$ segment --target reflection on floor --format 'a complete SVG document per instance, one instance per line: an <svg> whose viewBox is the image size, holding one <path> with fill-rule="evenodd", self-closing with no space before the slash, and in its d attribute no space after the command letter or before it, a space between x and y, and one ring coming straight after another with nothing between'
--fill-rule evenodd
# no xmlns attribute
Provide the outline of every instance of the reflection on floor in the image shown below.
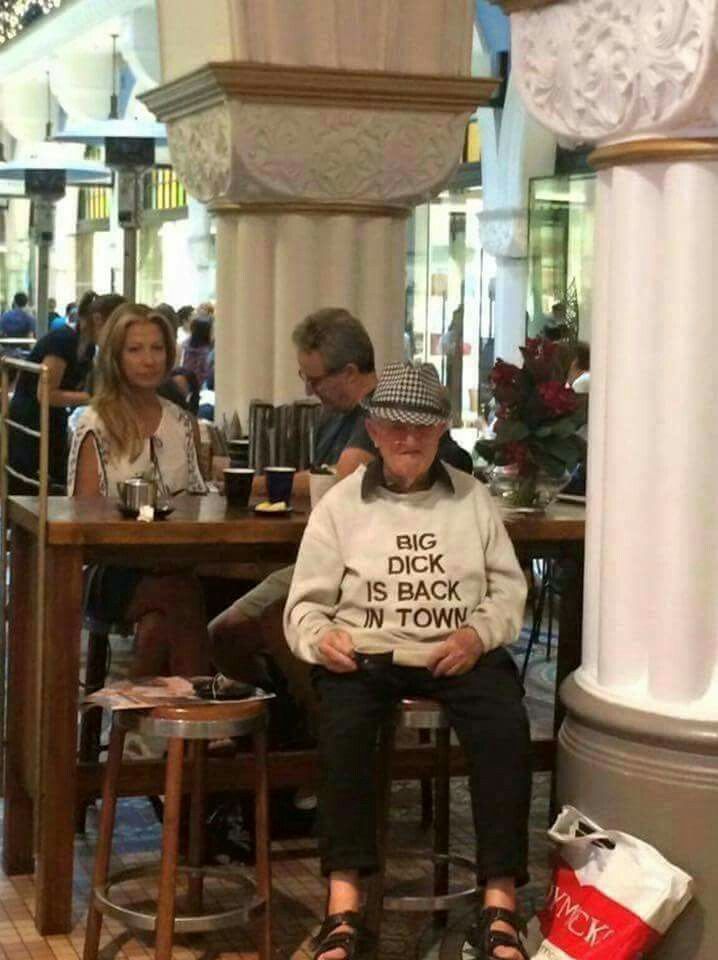
<svg viewBox="0 0 718 960"><path fill-rule="evenodd" d="M84 921L98 817L95 809L89 811L87 835L76 840L74 926L70 935L41 938L32 922L34 890L32 877L0 878L0 960L75 960L83 955ZM302 958L311 956L303 945L324 911L324 888L309 838L275 843L273 923L276 958ZM160 828L154 811L147 799L120 801L115 868L153 862L159 849ZM387 913L382 932L381 960L438 960L442 931L435 932L428 915ZM548 813L548 776L535 776L531 824L531 882L520 894L524 913L532 913L546 889L548 844L545 837ZM397 847L430 845L430 836L422 832L419 822L419 785L403 781L395 785L392 802L391 842ZM174 949L175 958L223 958L239 960L252 956L251 938L242 930L213 935L178 937ZM542 646L533 655L527 685L527 700L534 734L550 732L555 665L545 661ZM136 960L153 955L152 938L130 934L117 922L105 920L101 960ZM471 856L473 841L467 783L456 779L452 785L452 847ZM136 881L126 884L122 892L128 902L138 903L152 895L152 884ZM208 890L210 900L230 902L233 888L216 884ZM391 879L405 881L409 872L405 861L390 866ZM466 928L471 918L462 914L449 916L449 928ZM419 863L414 872L429 879L429 863Z"/></svg>

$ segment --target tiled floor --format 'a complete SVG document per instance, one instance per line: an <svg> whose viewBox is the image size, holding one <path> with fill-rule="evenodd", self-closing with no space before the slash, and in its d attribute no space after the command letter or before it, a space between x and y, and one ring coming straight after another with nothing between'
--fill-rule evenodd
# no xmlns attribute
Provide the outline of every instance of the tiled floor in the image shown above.
<svg viewBox="0 0 718 960"><path fill-rule="evenodd" d="M97 825L97 810L89 812L87 835L77 838L73 929L69 935L43 938L36 932L32 918L34 889L32 877L0 877L0 960L75 960L83 954L84 921ZM310 956L301 946L323 912L324 889L308 839L275 844L276 860L273 865L274 901L273 905L275 957L299 959ZM150 863L159 849L160 829L152 807L147 800L121 801L116 836L118 840L116 867ZM381 960L426 960L439 958L439 944L428 916L420 914L388 914L383 927ZM548 777L535 776L531 826L531 884L521 892L525 913L531 913L546 886ZM174 953L175 958L221 958L243 960L253 955L251 941L243 931L231 931L221 935L177 937ZM419 788L417 783L401 782L394 786L392 806L392 842L399 846L428 845L430 838L423 835L418 821ZM527 698L533 729L544 731L550 726L553 671L540 650L531 665ZM117 921L104 921L101 960L116 958L136 960L152 955L152 940L129 934ZM452 782L452 847L470 855L473 843L466 781ZM129 901L140 902L152 895L151 883L135 881L122 891ZM208 897L230 902L232 890L229 884L212 883ZM407 863L389 865L395 880L408 878ZM448 926L461 929L468 922L466 915L451 915ZM429 866L423 862L414 872L428 878Z"/></svg>

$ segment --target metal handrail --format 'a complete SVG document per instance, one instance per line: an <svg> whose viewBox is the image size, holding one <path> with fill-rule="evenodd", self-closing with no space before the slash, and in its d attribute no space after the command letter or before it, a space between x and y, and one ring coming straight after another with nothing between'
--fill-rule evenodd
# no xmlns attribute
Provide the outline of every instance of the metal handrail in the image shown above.
<svg viewBox="0 0 718 960"><path fill-rule="evenodd" d="M36 647L38 654L36 675L35 732L35 797L39 796L40 774L42 759L44 708L44 665L46 570L45 570L49 480L49 368L44 364L37 364L21 359L4 356L0 358L0 569L2 593L2 617L0 643L0 728L2 732L2 748L4 753L6 738L6 680L5 671L8 631L8 606L6 593L8 581L8 478L12 476L38 488L37 570L36 583ZM40 409L40 431L34 431L9 418L10 393L10 369L22 371L38 379L37 397ZM39 446L39 465L38 478L27 477L9 465L9 438L11 429L19 429L37 438ZM36 815L40 804L35 804Z"/></svg>
<svg viewBox="0 0 718 960"><path fill-rule="evenodd" d="M20 337L0 337L0 347L7 346L33 345L37 342L36 338Z"/></svg>

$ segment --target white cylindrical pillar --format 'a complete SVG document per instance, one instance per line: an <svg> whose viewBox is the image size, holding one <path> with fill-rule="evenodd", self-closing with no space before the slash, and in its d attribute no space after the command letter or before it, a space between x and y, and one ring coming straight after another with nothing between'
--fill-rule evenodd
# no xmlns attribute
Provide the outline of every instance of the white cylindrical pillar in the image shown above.
<svg viewBox="0 0 718 960"><path fill-rule="evenodd" d="M276 404L290 402L302 396L305 390L297 377L296 352L291 339L292 329L308 314L326 306L344 307L359 317L366 326L375 347L377 367L401 357L403 322L405 223L403 217L311 213L261 214L224 210L218 213L218 247L223 251L218 263L215 338L215 368L218 411L230 415L236 411L245 424L251 399L262 399Z"/></svg>
<svg viewBox="0 0 718 960"><path fill-rule="evenodd" d="M679 716L713 716L718 695L715 672L717 627L714 559L718 542L718 521L713 505L718 454L718 422L714 415L714 386L709 362L718 279L712 263L714 225L718 220L718 161L690 161L613 167L600 173L598 254L611 280L599 285L594 363L589 430L589 562L587 568L587 655L578 680L622 702Z"/></svg>
<svg viewBox="0 0 718 960"><path fill-rule="evenodd" d="M524 258L505 257L501 256L496 258L496 299L494 323L495 327L495 356L508 362L521 364L520 347L524 345L526 337L526 306L528 271L528 260Z"/></svg>

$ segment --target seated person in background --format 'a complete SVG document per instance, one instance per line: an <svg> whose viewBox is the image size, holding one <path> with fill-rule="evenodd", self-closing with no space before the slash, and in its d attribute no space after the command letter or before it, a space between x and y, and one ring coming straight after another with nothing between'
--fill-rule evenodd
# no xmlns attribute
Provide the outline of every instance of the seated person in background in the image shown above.
<svg viewBox="0 0 718 960"><path fill-rule="evenodd" d="M198 416L200 390L196 376L192 371L182 367L176 367L171 372L167 380L163 382L158 390L159 395L171 401L187 411L194 416Z"/></svg>
<svg viewBox="0 0 718 960"><path fill-rule="evenodd" d="M469 760L479 883L485 887L484 907L470 938L481 958L526 959L520 940L514 887L526 882L531 769L529 728L516 666L503 646L514 641L522 627L526 583L500 516L487 491L477 480L441 462L438 445L451 411L432 365L389 364L383 372L368 405L367 429L379 453L376 459L330 490L312 512L300 547L284 618L287 641L296 655L311 664L320 706L320 851L322 872L329 877L328 915L315 942L315 960L350 960L361 937L360 876L377 870L375 808L375 750L379 725L404 696L429 697L442 703ZM372 662L372 655L392 654L391 663Z"/></svg>
<svg viewBox="0 0 718 960"><path fill-rule="evenodd" d="M204 384L209 374L211 367L212 339L212 317L197 314L193 318L190 325L190 337L183 345L180 366L191 370L196 376L200 386Z"/></svg>
<svg viewBox="0 0 718 960"><path fill-rule="evenodd" d="M575 354L568 371L567 380L568 385L571 386L575 393L582 394L588 394L590 391L590 345L584 341L577 341L575 348Z"/></svg>
<svg viewBox="0 0 718 960"><path fill-rule="evenodd" d="M172 495L180 492L203 493L206 489L197 463L195 426L190 415L156 393L165 379L174 362L174 334L166 318L143 305L125 304L114 311L105 330L97 366L97 388L90 407L79 419L67 465L69 494L117 496L117 482L142 475L157 481ZM131 673L135 677L168 673L187 676L204 672L207 650L206 620L200 583L194 576L178 572L146 571L121 567L94 567L88 597L88 612L100 621L136 623L136 653Z"/></svg>
<svg viewBox="0 0 718 960"><path fill-rule="evenodd" d="M125 299L116 293L97 298L93 293L92 303L79 317L77 329L65 325L42 336L34 345L27 360L46 365L48 369L49 421L49 473L53 491L64 492L67 462L67 431L69 408L82 406L90 401L89 386L97 342L107 318ZM12 419L34 430L40 430L39 382L37 377L23 370L19 375L9 410ZM36 438L13 429L9 436L9 462L11 467L28 477L37 477L39 469L39 445ZM11 475L9 485L10 493L34 495L38 489Z"/></svg>
<svg viewBox="0 0 718 960"><path fill-rule="evenodd" d="M2 314L0 321L0 336L6 338L34 338L36 334L36 319L27 311L28 297L24 292L19 292L14 295L11 309Z"/></svg>

